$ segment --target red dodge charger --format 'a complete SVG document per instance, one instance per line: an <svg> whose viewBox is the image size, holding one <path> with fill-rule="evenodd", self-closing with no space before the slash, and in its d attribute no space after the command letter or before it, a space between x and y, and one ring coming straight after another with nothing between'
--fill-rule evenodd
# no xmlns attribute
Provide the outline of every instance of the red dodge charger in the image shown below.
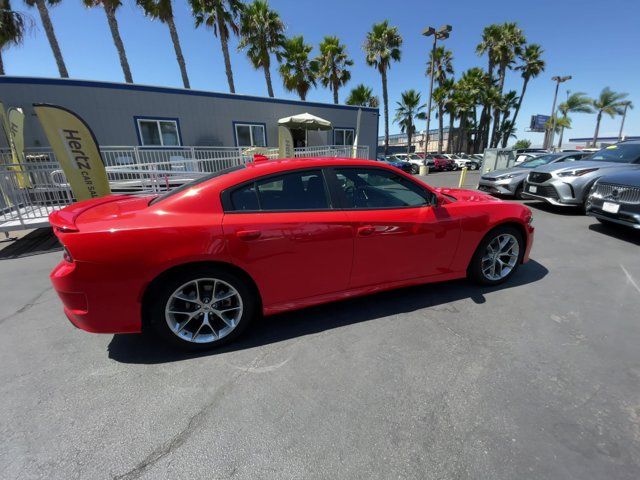
<svg viewBox="0 0 640 480"><path fill-rule="evenodd" d="M513 275L520 264L527 261L533 239L532 214L526 206L502 201L476 191L432 188L400 170L369 160L319 158L256 162L227 169L199 179L159 196L115 195L77 203L51 214L50 221L64 248L64 260L51 272L51 280L63 303L65 313L74 325L89 332L128 333L151 329L171 343L190 348L214 347L238 337L255 316L272 314L403 286L468 277L482 284L499 284Z"/></svg>

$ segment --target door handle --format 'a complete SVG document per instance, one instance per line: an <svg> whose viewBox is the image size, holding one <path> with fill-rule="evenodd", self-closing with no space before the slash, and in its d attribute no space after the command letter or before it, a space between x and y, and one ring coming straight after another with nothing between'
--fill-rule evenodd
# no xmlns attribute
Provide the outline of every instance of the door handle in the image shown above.
<svg viewBox="0 0 640 480"><path fill-rule="evenodd" d="M257 230L241 230L236 233L236 236L241 239L246 240L251 240L259 238L261 236L261 232Z"/></svg>
<svg viewBox="0 0 640 480"><path fill-rule="evenodd" d="M358 227L357 231L358 235L362 236L366 236L370 235L374 233L375 229L373 226L369 225L365 226Z"/></svg>

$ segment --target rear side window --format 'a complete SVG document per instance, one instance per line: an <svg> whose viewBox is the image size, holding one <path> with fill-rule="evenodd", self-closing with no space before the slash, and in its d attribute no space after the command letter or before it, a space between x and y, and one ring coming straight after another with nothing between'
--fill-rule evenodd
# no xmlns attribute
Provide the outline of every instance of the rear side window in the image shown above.
<svg viewBox="0 0 640 480"><path fill-rule="evenodd" d="M347 203L346 208L359 209L392 208L412 207L428 205L432 204L432 195L405 177L386 170L349 168L347 169L337 169L336 174L338 182L344 193Z"/></svg>
<svg viewBox="0 0 640 480"><path fill-rule="evenodd" d="M307 210L319 210L331 208L321 170L308 170L269 177L243 186L231 192L230 196L232 211L284 211Z"/></svg>

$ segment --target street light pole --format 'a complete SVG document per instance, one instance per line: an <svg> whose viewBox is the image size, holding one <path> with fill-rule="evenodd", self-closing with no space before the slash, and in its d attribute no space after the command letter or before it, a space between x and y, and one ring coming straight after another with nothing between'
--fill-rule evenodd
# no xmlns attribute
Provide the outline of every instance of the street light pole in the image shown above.
<svg viewBox="0 0 640 480"><path fill-rule="evenodd" d="M548 130L547 139L545 143L544 148L552 148L555 129L555 114L557 98L560 83L562 83L571 79L572 79L572 76L565 76L561 77L559 76L555 76L551 79L556 82L556 86L550 119L551 123L551 126Z"/></svg>
<svg viewBox="0 0 640 480"><path fill-rule="evenodd" d="M425 154L427 154L429 149L429 141L430 123L432 104L433 87L434 63L437 44L437 39L445 39L449 37L449 32L453 31L451 25L444 25L437 30L432 27L427 27L422 34L428 37L433 36L433 42L430 66L430 83L429 90L428 107L426 123L425 142ZM449 131L449 135L453 134Z"/></svg>

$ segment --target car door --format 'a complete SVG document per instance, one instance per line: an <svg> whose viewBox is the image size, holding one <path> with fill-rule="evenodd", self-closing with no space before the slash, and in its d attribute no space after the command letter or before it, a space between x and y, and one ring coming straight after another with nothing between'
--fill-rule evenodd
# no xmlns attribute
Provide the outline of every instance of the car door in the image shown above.
<svg viewBox="0 0 640 480"><path fill-rule="evenodd" d="M455 252L460 232L459 220L450 215L446 205L434 205L435 194L406 176L383 168L367 167L331 168L328 177L352 223L355 239L353 266L350 284L352 288L447 273Z"/></svg>
<svg viewBox="0 0 640 480"><path fill-rule="evenodd" d="M321 169L293 171L261 178L226 190L222 197L225 214L223 218L223 229L229 253L235 263L249 273L258 285L265 306L339 291L348 287L353 251L353 231L345 211L333 208L325 179Z"/></svg>

